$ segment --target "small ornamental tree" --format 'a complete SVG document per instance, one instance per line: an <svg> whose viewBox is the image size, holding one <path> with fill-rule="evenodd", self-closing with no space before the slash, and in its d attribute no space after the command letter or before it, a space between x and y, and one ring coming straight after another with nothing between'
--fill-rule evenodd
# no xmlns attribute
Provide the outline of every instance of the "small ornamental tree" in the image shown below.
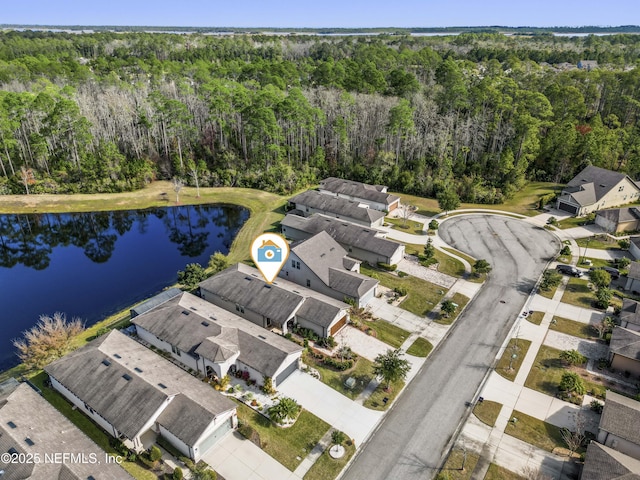
<svg viewBox="0 0 640 480"><path fill-rule="evenodd" d="M448 188L438 193L436 196L440 209L448 213L449 211L457 209L460 204L460 199L453 187L448 187Z"/></svg>
<svg viewBox="0 0 640 480"><path fill-rule="evenodd" d="M435 253L435 247L433 246L433 242L431 238L429 238L426 243L424 249L424 257L426 257L426 259L430 259L434 257Z"/></svg>
<svg viewBox="0 0 640 480"><path fill-rule="evenodd" d="M345 433L339 430L334 430L331 436L333 444L337 445L341 445L342 444L346 441L347 437Z"/></svg>
<svg viewBox="0 0 640 480"><path fill-rule="evenodd" d="M428 229L431 230L438 230L439 226L439 225L438 221L434 219L433 221L432 219L428 225Z"/></svg>
<svg viewBox="0 0 640 480"><path fill-rule="evenodd" d="M273 421L280 424L284 423L288 420L295 420L301 411L300 405L294 400L290 398L284 397L279 402L279 403L269 408L268 413Z"/></svg>
<svg viewBox="0 0 640 480"><path fill-rule="evenodd" d="M174 191L176 194L176 204L179 204L179 197L180 193L183 188L184 184L182 180L178 177L174 177L172 180L173 187Z"/></svg>
<svg viewBox="0 0 640 480"><path fill-rule="evenodd" d="M597 297L596 307L602 309L607 309L613 296L612 291L608 288L600 288L596 293L596 299Z"/></svg>
<svg viewBox="0 0 640 480"><path fill-rule="evenodd" d="M561 249L560 254L562 256L570 256L571 254L571 250L569 246L567 245L566 245Z"/></svg>
<svg viewBox="0 0 640 480"><path fill-rule="evenodd" d="M566 364L571 365L581 365L586 363L587 359L584 355L580 354L577 350L574 349L570 350L566 350L561 352L559 356L561 360L563 360Z"/></svg>
<svg viewBox="0 0 640 480"><path fill-rule="evenodd" d="M456 304L452 301L450 300L446 300L442 302L441 309L442 312L445 313L445 316L448 317L456 311Z"/></svg>
<svg viewBox="0 0 640 480"><path fill-rule="evenodd" d="M617 268L621 269L625 269L630 265L631 261L628 257L623 257L618 259L617 258L616 264Z"/></svg>
<svg viewBox="0 0 640 480"><path fill-rule="evenodd" d="M228 257L222 253L217 251L210 257L208 265L212 272L214 274L218 273L223 270L227 268L229 264Z"/></svg>
<svg viewBox="0 0 640 480"><path fill-rule="evenodd" d="M630 240L626 239L622 239L618 241L618 243L619 247L623 250L628 250L630 247Z"/></svg>
<svg viewBox="0 0 640 480"><path fill-rule="evenodd" d="M592 283L599 289L606 287L611 283L611 278L610 274L606 271L601 269L597 269L590 272L589 276Z"/></svg>
<svg viewBox="0 0 640 480"><path fill-rule="evenodd" d="M400 358L403 354L400 349L393 350L389 349L386 353L380 354L374 359L373 371L374 375L382 378L386 383L386 389L388 390L392 382L405 379L410 369L410 364L406 359Z"/></svg>
<svg viewBox="0 0 640 480"><path fill-rule="evenodd" d="M486 273L488 273L493 269L487 261L483 259L478 259L473 266L474 273L478 276L481 274Z"/></svg>
<svg viewBox="0 0 640 480"><path fill-rule="evenodd" d="M540 289L546 291L550 290L556 287L561 283L562 279L562 275L555 270L549 269L544 272L540 285Z"/></svg>

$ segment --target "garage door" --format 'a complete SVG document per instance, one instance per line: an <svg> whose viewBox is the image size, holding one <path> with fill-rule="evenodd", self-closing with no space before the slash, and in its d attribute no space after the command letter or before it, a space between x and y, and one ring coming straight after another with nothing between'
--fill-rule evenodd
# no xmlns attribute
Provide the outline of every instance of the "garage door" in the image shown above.
<svg viewBox="0 0 640 480"><path fill-rule="evenodd" d="M330 337L334 335L346 324L347 320L347 316L346 315L334 325L330 328L329 333Z"/></svg>
<svg viewBox="0 0 640 480"><path fill-rule="evenodd" d="M293 372L297 369L297 360L293 362L288 366L282 372L276 376L275 381L276 389L278 385L279 385Z"/></svg>
<svg viewBox="0 0 640 480"><path fill-rule="evenodd" d="M219 440L230 430L232 429L232 418L230 418L221 425L208 437L199 443L200 458Z"/></svg>
<svg viewBox="0 0 640 480"><path fill-rule="evenodd" d="M559 202L557 207L561 210L574 214L576 214L578 210L578 207L564 202Z"/></svg>

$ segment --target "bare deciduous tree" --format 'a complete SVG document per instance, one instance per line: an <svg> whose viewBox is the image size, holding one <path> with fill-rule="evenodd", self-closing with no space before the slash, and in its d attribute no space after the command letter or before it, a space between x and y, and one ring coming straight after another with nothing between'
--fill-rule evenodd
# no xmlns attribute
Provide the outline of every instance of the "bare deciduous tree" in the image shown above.
<svg viewBox="0 0 640 480"><path fill-rule="evenodd" d="M542 472L540 468L529 467L525 467L521 472L523 477L529 480L554 480L553 477Z"/></svg>
<svg viewBox="0 0 640 480"><path fill-rule="evenodd" d="M579 411L574 414L574 429L563 428L561 431L561 435L567 446L571 454L575 453L584 443L586 439L585 431L586 419L583 412Z"/></svg>
<svg viewBox="0 0 640 480"><path fill-rule="evenodd" d="M415 206L408 204L403 204L398 208L400 215L400 216L403 220L403 225L406 225L407 221L412 217L417 209Z"/></svg>
<svg viewBox="0 0 640 480"><path fill-rule="evenodd" d="M13 340L13 344L18 351L18 356L24 364L30 368L41 368L58 358L62 357L71 350L71 343L74 337L84 330L84 326L79 318L74 318L68 323L64 313L57 312L52 315L41 315L37 325L24 332L24 339Z"/></svg>
<svg viewBox="0 0 640 480"><path fill-rule="evenodd" d="M176 204L179 204L179 195L184 185L181 179L175 176L172 180L173 188L176 194Z"/></svg>

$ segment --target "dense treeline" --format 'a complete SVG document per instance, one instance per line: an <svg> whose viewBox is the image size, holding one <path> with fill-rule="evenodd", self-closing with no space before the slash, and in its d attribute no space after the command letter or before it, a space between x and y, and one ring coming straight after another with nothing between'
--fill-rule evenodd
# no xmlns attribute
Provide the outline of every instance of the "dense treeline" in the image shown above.
<svg viewBox="0 0 640 480"><path fill-rule="evenodd" d="M563 181L588 164L625 171L636 178L640 172L640 140L638 120L640 109L640 35L574 38L465 33L454 37L413 37L400 35L368 37L254 36L223 37L140 33L73 34L33 32L10 32L0 35L0 193L39 192L111 191L135 189L154 178L180 177L193 184L247 186L285 193L304 187L327 175L339 175L372 183L384 183L399 191L429 196L453 187L464 201L494 203L514 194L527 179ZM601 66L590 71L568 68L582 60L595 60Z"/></svg>

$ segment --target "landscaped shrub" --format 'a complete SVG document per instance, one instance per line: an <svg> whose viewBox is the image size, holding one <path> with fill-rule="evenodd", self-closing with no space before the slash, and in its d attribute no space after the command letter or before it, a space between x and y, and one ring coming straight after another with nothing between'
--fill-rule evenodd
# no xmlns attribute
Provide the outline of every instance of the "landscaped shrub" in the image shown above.
<svg viewBox="0 0 640 480"><path fill-rule="evenodd" d="M403 296L407 295L408 291L406 287L402 286L400 286L394 288L394 292L401 296Z"/></svg>
<svg viewBox="0 0 640 480"><path fill-rule="evenodd" d="M153 462L155 462L159 460L162 456L162 452L158 446L154 445L150 448L149 453L149 459Z"/></svg>
<svg viewBox="0 0 640 480"><path fill-rule="evenodd" d="M392 265L382 262L378 262L377 265L380 268L387 271L394 271L397 269L397 265Z"/></svg>
<svg viewBox="0 0 640 480"><path fill-rule="evenodd" d="M322 363L335 369L340 371L344 371L352 368L354 363L353 360L349 360L341 361L336 359L332 357L325 357L322 361Z"/></svg>
<svg viewBox="0 0 640 480"><path fill-rule="evenodd" d="M561 249L560 254L562 256L570 256L571 254L571 250L569 246L567 245L566 245Z"/></svg>
<svg viewBox="0 0 640 480"><path fill-rule="evenodd" d="M333 336L328 336L330 337L322 338L317 342L316 342L319 346L330 349L336 347L337 343Z"/></svg>
<svg viewBox="0 0 640 480"><path fill-rule="evenodd" d="M183 478L183 473L181 468L180 467L176 467L172 475L172 479L175 480L182 480Z"/></svg>
<svg viewBox="0 0 640 480"><path fill-rule="evenodd" d="M430 230L438 230L439 226L439 224L436 219L429 221L428 228Z"/></svg>
<svg viewBox="0 0 640 480"><path fill-rule="evenodd" d="M604 405L600 402L597 400L593 400L590 402L590 406L591 410L599 414L601 414L603 410Z"/></svg>
<svg viewBox="0 0 640 480"><path fill-rule="evenodd" d="M397 274L400 278L403 278L409 276L409 274L405 272L401 271L398 271Z"/></svg>
<svg viewBox="0 0 640 480"><path fill-rule="evenodd" d="M346 434L343 432L339 430L334 430L331 435L332 441L334 444L339 445L343 444L347 438Z"/></svg>
<svg viewBox="0 0 640 480"><path fill-rule="evenodd" d="M262 391L269 396L277 392L273 386L273 383L272 378L268 376L264 376L263 379Z"/></svg>

